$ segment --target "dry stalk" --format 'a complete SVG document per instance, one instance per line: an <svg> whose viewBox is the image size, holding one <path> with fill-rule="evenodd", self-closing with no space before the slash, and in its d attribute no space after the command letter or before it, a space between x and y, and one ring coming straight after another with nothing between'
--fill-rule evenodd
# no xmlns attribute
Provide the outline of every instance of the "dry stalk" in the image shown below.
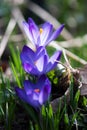
<svg viewBox="0 0 87 130"><path fill-rule="evenodd" d="M58 50L64 50L68 56L75 60L84 65L87 64L87 61L84 60L71 52L66 49L65 49L59 45L54 41L50 43L49 46L53 47Z"/></svg>
<svg viewBox="0 0 87 130"><path fill-rule="evenodd" d="M0 59L6 47L10 36L14 28L15 28L16 22L14 18L11 18L9 21L8 25L5 32L0 44Z"/></svg>

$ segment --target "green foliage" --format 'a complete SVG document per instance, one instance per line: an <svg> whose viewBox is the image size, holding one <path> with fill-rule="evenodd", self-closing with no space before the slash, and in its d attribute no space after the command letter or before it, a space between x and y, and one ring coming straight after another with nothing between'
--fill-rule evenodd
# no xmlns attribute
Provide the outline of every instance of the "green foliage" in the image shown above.
<svg viewBox="0 0 87 130"><path fill-rule="evenodd" d="M20 53L18 49L19 48L15 49L10 45L9 47L10 49L12 58L10 58L10 65L12 69L13 73L14 76L12 76L16 78L15 79L19 87L21 87L23 84L24 78L25 74L24 76L24 71L21 64L20 57Z"/></svg>
<svg viewBox="0 0 87 130"><path fill-rule="evenodd" d="M53 123L53 113L51 105L47 106L49 107L42 106L41 113L41 117L42 123L41 121L42 129L42 130L46 129L46 130L50 129L51 130L54 128Z"/></svg>
<svg viewBox="0 0 87 130"><path fill-rule="evenodd" d="M87 107L87 99L84 95L82 103L84 107Z"/></svg>
<svg viewBox="0 0 87 130"><path fill-rule="evenodd" d="M0 72L0 81L1 79L0 86L0 121L2 118L2 122L4 122L4 125L5 129L10 130L11 130L11 127L12 121L14 117L14 111L15 107L14 98L14 94L12 88L11 88L9 79L3 77L3 74L1 69Z"/></svg>

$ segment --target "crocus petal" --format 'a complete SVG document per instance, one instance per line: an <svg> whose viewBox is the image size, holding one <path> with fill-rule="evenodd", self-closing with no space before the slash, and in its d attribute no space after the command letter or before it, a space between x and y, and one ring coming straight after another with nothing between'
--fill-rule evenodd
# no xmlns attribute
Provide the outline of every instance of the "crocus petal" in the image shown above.
<svg viewBox="0 0 87 130"><path fill-rule="evenodd" d="M33 68L30 73L33 75L40 76L41 74L37 68Z"/></svg>
<svg viewBox="0 0 87 130"><path fill-rule="evenodd" d="M36 108L39 108L40 107L40 103L38 101L38 95L35 95L35 93L33 91L32 94L28 95L27 98L27 103L28 103L32 106Z"/></svg>
<svg viewBox="0 0 87 130"><path fill-rule="evenodd" d="M36 62L35 64L39 71L42 72L44 68L44 56L41 56Z"/></svg>
<svg viewBox="0 0 87 130"><path fill-rule="evenodd" d="M24 29L27 36L32 43L34 43L34 40L32 34L29 30L29 26L27 22L24 21L23 24Z"/></svg>
<svg viewBox="0 0 87 130"><path fill-rule="evenodd" d="M55 52L51 58L50 58L47 66L46 73L49 72L49 71L54 69L58 63L57 61L59 61L62 54L62 51L59 51Z"/></svg>
<svg viewBox="0 0 87 130"><path fill-rule="evenodd" d="M46 53L46 51L44 47L43 46L39 46L41 47L38 47L36 52L35 55L36 58L34 59L37 60L38 59Z"/></svg>
<svg viewBox="0 0 87 130"><path fill-rule="evenodd" d="M17 94L20 99L26 102L28 102L26 94L24 90L18 87L15 87L15 90Z"/></svg>
<svg viewBox="0 0 87 130"><path fill-rule="evenodd" d="M27 80L25 80L24 83L24 89L27 95L30 95L31 94L33 90L33 86L32 83Z"/></svg>
<svg viewBox="0 0 87 130"><path fill-rule="evenodd" d="M61 57L62 53L62 51L58 51L58 52L57 55L58 53L57 59L55 55L57 54L53 53L55 54L50 58L51 64L52 62L54 57L55 57L55 61L51 68L49 69L52 70L56 67L56 65L59 63L56 61L59 61Z"/></svg>
<svg viewBox="0 0 87 130"><path fill-rule="evenodd" d="M46 73L50 71L53 65L51 62L48 62L47 66L46 67Z"/></svg>
<svg viewBox="0 0 87 130"><path fill-rule="evenodd" d="M41 57L44 56L45 52L46 54L45 49L44 47L39 47L36 51L35 53L31 48L30 48L26 46L24 46L20 55L21 61L22 61L22 65L25 71L29 73L35 74L35 75L39 73L39 69L35 68L38 66L36 66L36 62L38 62L37 65L39 62L39 60L41 60ZM39 66L41 67L40 64Z"/></svg>
<svg viewBox="0 0 87 130"><path fill-rule="evenodd" d="M36 45L37 43L37 39L39 35L39 30L37 26L34 21L30 18L28 19L29 29L29 30L32 35L33 40Z"/></svg>
<svg viewBox="0 0 87 130"><path fill-rule="evenodd" d="M36 86L35 84L27 80L25 80L24 83L24 89L26 94L27 100L28 103L34 107L39 107L40 103L39 105L38 98L38 94L40 93L35 93L34 90Z"/></svg>
<svg viewBox="0 0 87 130"><path fill-rule="evenodd" d="M37 84L39 85L35 87L37 87L41 90L43 86L46 81L47 77L45 75L41 75L38 80Z"/></svg>
<svg viewBox="0 0 87 130"><path fill-rule="evenodd" d="M24 69L27 73L30 73L32 71L33 67L31 64L27 63L22 63L22 65Z"/></svg>
<svg viewBox="0 0 87 130"><path fill-rule="evenodd" d="M57 61L55 60L60 60L61 54L62 56L62 51L58 51L54 53L52 57L51 55L51 59L50 57L49 62L53 63Z"/></svg>
<svg viewBox="0 0 87 130"><path fill-rule="evenodd" d="M42 25L43 32L40 34L40 37L41 43L39 44L45 46L46 44L46 42L53 30L53 28L52 24L51 24L47 22L46 23Z"/></svg>
<svg viewBox="0 0 87 130"><path fill-rule="evenodd" d="M43 55L43 56L38 59L40 60L37 60L35 65L36 65L37 68L40 73L40 75L43 74L47 73L46 72L46 67L48 63L48 59L47 55Z"/></svg>
<svg viewBox="0 0 87 130"><path fill-rule="evenodd" d="M45 54L45 48L41 46L37 48L36 52L35 52L30 48L25 45L24 46L20 55L20 56L22 63L28 62L27 63L29 62L30 64L33 63L34 63L34 61L38 59L40 57Z"/></svg>
<svg viewBox="0 0 87 130"><path fill-rule="evenodd" d="M23 63L22 65L25 71L30 74L35 75L40 75L40 73L36 66L34 65L28 64L30 63Z"/></svg>
<svg viewBox="0 0 87 130"><path fill-rule="evenodd" d="M33 92L33 99L34 101L38 101L39 97L39 93Z"/></svg>
<svg viewBox="0 0 87 130"><path fill-rule="evenodd" d="M34 99L38 99L34 97L36 96L33 94L33 96L30 96L28 102L29 104L35 108L39 108L41 106L39 102L37 102L39 101Z"/></svg>
<svg viewBox="0 0 87 130"><path fill-rule="evenodd" d="M49 60L47 55L44 55L44 62L43 67L44 65L43 70L44 75L46 72L48 61Z"/></svg>
<svg viewBox="0 0 87 130"><path fill-rule="evenodd" d="M64 27L64 24L62 24L52 35L48 41L48 43L49 43L54 40L59 36L62 31Z"/></svg>
<svg viewBox="0 0 87 130"><path fill-rule="evenodd" d="M39 101L41 105L46 102L49 97L51 90L50 82L48 80L48 84L44 84L44 86L41 92L40 93L39 97Z"/></svg>
<svg viewBox="0 0 87 130"><path fill-rule="evenodd" d="M33 50L30 48L24 45L24 46L20 55L21 61L23 62L27 62L27 61L31 63L33 62L35 58L35 54Z"/></svg>
<svg viewBox="0 0 87 130"><path fill-rule="evenodd" d="M32 18L28 18L28 22L29 26L33 26L33 27L36 31L37 32L39 30L36 24L33 20Z"/></svg>

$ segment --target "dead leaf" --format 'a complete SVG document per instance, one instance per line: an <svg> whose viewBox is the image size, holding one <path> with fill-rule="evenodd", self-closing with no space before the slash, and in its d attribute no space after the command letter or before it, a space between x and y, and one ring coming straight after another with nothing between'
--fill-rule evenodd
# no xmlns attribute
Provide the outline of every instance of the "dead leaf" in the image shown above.
<svg viewBox="0 0 87 130"><path fill-rule="evenodd" d="M84 67L79 69L80 76L81 80L82 86L80 89L80 92L82 96L87 95L87 63Z"/></svg>

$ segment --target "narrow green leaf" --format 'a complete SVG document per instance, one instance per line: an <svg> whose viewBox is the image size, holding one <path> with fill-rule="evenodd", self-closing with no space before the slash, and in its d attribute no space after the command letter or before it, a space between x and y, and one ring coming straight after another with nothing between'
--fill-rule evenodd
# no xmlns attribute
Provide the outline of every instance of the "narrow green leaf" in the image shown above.
<svg viewBox="0 0 87 130"><path fill-rule="evenodd" d="M53 116L53 112L51 104L49 104L49 118L52 118Z"/></svg>
<svg viewBox="0 0 87 130"><path fill-rule="evenodd" d="M12 62L10 63L14 74L16 80L19 87L21 87L21 85L18 75L18 73L15 68L13 63Z"/></svg>
<svg viewBox="0 0 87 130"><path fill-rule="evenodd" d="M69 118L67 113L65 113L64 116L64 122L67 126L68 123L69 126Z"/></svg>

